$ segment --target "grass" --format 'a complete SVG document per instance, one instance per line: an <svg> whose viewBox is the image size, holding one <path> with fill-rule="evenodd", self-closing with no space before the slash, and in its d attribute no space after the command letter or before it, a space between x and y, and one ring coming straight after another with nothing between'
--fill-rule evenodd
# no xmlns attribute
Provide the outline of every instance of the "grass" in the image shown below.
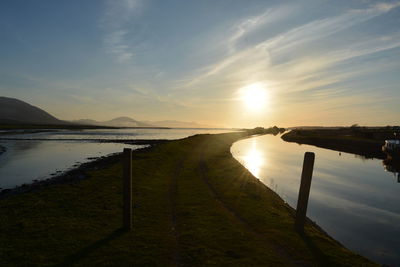
<svg viewBox="0 0 400 267"><path fill-rule="evenodd" d="M294 231L293 210L276 194L257 180L230 155L230 147L233 142L244 137L245 132L214 135L200 135L159 145L148 151L134 152L133 159L134 228L130 233L120 230L122 214L122 164L113 164L103 169L87 172L88 179L73 183L48 186L38 191L0 199L0 257L2 266L82 266L105 265L128 266L290 266L294 265L311 266L374 266L372 262L346 249L310 222L306 225L305 234L301 235Z"/></svg>

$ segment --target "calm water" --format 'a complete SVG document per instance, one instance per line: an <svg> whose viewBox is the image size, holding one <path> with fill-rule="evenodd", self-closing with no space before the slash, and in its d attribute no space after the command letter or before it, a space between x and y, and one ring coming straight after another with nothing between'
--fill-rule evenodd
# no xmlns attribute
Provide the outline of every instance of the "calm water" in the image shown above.
<svg viewBox="0 0 400 267"><path fill-rule="evenodd" d="M300 145L282 141L279 136L266 135L236 142L231 149L233 156L266 185L275 191L292 207L296 208L304 152L309 151L316 153L316 157L307 215L316 222L333 237L350 249L377 262L400 267L400 184L395 173L385 171L382 160L373 159L367 159L351 154L337 152L306 145Z"/></svg>
<svg viewBox="0 0 400 267"><path fill-rule="evenodd" d="M168 140L184 138L193 135L201 133L222 133L234 130L220 129L198 129L194 128L192 129L104 129L82 130L70 131L72 130L63 130L34 133L14 134L8 134L4 131L0 136L0 140L3 138L28 139L57 139L92 140L105 139L112 140L116 139L119 140L142 139L168 139Z"/></svg>
<svg viewBox="0 0 400 267"><path fill-rule="evenodd" d="M134 149L144 146L110 143L100 143L94 141L100 139L116 139L120 140L135 139L178 139L200 133L216 133L227 132L231 130L199 129L104 129L98 130L90 130L72 131L64 130L34 133L12 134L3 131L0 137L0 145L7 148L6 152L0 155L0 188L5 189L11 188L26 183L30 183L34 180L39 180L49 178L52 174L56 174L67 170L71 168L76 164L89 161L89 158L104 156L114 153L122 151L125 146ZM20 139L22 140L3 140L6 138Z"/></svg>
<svg viewBox="0 0 400 267"><path fill-rule="evenodd" d="M0 140L0 145L7 147L7 152L0 156L0 188L5 189L14 187L26 183L31 183L34 179L39 180L48 178L52 175L68 170L76 164L89 161L88 158L98 157L121 151L126 147L136 149L143 146L119 144L113 143L98 143L78 141L17 141L1 142Z"/></svg>

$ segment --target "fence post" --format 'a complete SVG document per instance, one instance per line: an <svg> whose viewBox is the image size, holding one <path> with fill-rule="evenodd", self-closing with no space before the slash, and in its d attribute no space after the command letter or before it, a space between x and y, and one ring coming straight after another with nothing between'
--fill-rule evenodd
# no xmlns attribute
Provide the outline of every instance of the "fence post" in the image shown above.
<svg viewBox="0 0 400 267"><path fill-rule="evenodd" d="M304 228L305 221L308 202L310 190L312 176L314 164L315 156L314 152L306 152L304 156L303 169L302 168L301 181L297 205L296 214L295 225L295 229L300 232L303 232Z"/></svg>
<svg viewBox="0 0 400 267"><path fill-rule="evenodd" d="M132 229L132 150L128 148L124 148L123 153L123 228L128 231Z"/></svg>

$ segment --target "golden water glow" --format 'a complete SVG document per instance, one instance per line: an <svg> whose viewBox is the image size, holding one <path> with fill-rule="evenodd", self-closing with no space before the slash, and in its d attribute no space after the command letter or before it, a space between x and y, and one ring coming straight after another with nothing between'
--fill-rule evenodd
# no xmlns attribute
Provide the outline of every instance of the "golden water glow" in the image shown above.
<svg viewBox="0 0 400 267"><path fill-rule="evenodd" d="M244 165L255 177L259 178L259 176L262 166L265 165L265 161L263 153L257 148L257 144L256 140L253 140L252 146L250 150L249 149L243 157Z"/></svg>
<svg viewBox="0 0 400 267"><path fill-rule="evenodd" d="M253 111L260 111L265 109L269 104L269 94L264 83L256 82L258 83L253 83L243 87L240 90L241 99L244 103L247 109Z"/></svg>

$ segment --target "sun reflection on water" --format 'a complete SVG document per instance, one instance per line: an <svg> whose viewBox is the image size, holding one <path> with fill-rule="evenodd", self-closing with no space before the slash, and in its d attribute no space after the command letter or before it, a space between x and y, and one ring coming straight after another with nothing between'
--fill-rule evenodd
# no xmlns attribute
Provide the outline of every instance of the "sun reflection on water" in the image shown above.
<svg viewBox="0 0 400 267"><path fill-rule="evenodd" d="M251 149L247 151L243 157L244 165L252 174L258 178L260 178L261 167L262 168L264 164L265 166L265 161L264 154L258 149L256 140L253 140Z"/></svg>

